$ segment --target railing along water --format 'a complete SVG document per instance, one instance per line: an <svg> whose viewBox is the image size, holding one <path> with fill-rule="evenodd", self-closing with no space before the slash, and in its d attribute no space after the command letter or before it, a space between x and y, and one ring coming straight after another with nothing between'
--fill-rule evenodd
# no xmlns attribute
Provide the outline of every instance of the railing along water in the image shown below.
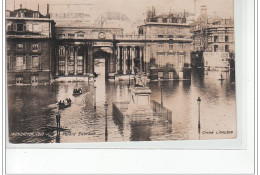
<svg viewBox="0 0 260 175"><path fill-rule="evenodd" d="M167 108L163 106L159 103L153 100L151 100L151 106L153 110L154 111L158 114L166 118L168 118L166 119L170 122L172 122L172 111Z"/></svg>

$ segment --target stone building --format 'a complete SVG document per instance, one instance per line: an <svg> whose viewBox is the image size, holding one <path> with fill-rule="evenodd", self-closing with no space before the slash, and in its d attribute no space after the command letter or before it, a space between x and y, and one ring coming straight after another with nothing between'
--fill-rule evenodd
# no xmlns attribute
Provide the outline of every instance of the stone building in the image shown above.
<svg viewBox="0 0 260 175"><path fill-rule="evenodd" d="M139 34L142 34L146 40L144 44L148 54L149 54L148 59L149 57L148 63L146 65L151 79L159 79L157 78L166 79L190 79L190 52L192 48L192 42L190 30L190 26L186 22L185 11L183 18L178 15L171 14L165 15L156 15L154 8L149 11L147 16L146 23L139 28Z"/></svg>
<svg viewBox="0 0 260 175"><path fill-rule="evenodd" d="M101 59L105 59L105 71L106 77L112 79L133 77L137 72L142 71L152 80L157 79L190 79L190 52L192 45L192 41L189 26L186 22L185 12L182 17L178 15L170 14L157 16L154 10L148 12L145 24L138 27L139 34L125 34L123 28L90 27L84 24L80 25L57 25L50 18L48 7L46 17L38 12L22 8L12 11L7 11L6 24L7 42L8 84L28 84L47 83L54 80L81 76L91 78L95 73L95 62Z"/></svg>
<svg viewBox="0 0 260 175"><path fill-rule="evenodd" d="M235 52L234 43L234 23L233 19L222 19L220 18L210 19L207 14L207 10L206 6L201 6L201 14L195 22L191 26L191 31L193 34L193 51L191 56L192 66L207 66L207 61L203 60L203 53L206 53L206 55L210 55L205 52L212 52L209 54L214 56L214 52L218 52L224 53L220 55L225 55L229 56L221 59L230 59L234 59L234 50ZM217 66L216 64L211 66ZM215 54L221 54L217 53Z"/></svg>
<svg viewBox="0 0 260 175"><path fill-rule="evenodd" d="M6 11L6 52L7 68L8 84L28 84L49 83L52 79L54 69L53 64L53 60L52 39L54 35L54 30L55 24L53 20L49 19L48 6L47 9L47 15L45 16L40 13L38 7L38 11L29 10L24 8L20 4L20 8L13 11Z"/></svg>

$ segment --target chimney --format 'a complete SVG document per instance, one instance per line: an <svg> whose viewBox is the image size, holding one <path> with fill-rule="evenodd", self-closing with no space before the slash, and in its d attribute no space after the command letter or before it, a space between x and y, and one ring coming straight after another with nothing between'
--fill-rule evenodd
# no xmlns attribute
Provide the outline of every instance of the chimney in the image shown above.
<svg viewBox="0 0 260 175"><path fill-rule="evenodd" d="M50 18L49 9L49 4L47 4L47 15L45 15L49 18Z"/></svg>
<svg viewBox="0 0 260 175"><path fill-rule="evenodd" d="M22 4L20 4L20 9L22 9Z"/></svg>

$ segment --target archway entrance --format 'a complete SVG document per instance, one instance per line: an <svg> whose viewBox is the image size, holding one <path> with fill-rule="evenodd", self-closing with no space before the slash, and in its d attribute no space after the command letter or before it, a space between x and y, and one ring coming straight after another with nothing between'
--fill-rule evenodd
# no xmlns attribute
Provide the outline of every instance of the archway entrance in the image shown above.
<svg viewBox="0 0 260 175"><path fill-rule="evenodd" d="M106 51L100 48L96 49L95 49L93 54L94 64L94 74L95 74L102 77L107 78L108 78L109 68L109 60L111 56L111 53L109 53Z"/></svg>

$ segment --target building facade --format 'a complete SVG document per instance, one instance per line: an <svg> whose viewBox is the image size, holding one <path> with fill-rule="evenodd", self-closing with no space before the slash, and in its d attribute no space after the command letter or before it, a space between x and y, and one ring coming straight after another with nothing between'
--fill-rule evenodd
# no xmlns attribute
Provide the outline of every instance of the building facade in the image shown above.
<svg viewBox="0 0 260 175"><path fill-rule="evenodd" d="M192 42L189 24L186 23L185 12L183 17L173 15L175 14L161 15L157 16L154 9L148 12L146 23L139 28L139 33L143 35L146 38L145 47L149 55L148 66L149 74L151 79L190 79L190 52L192 48Z"/></svg>
<svg viewBox="0 0 260 175"><path fill-rule="evenodd" d="M42 15L39 11L34 11L21 8L13 11L7 11L6 23L7 43L7 72L9 84L30 84L47 83L65 77L73 77L80 76L89 78L94 76L95 72L95 60L105 59L105 70L107 78L115 79L118 77L128 77L135 74L140 71L144 72L151 80L162 79L190 79L191 72L190 63L190 59L192 47L192 37L190 31L190 25L186 23L185 12L182 17L172 14L156 16L155 9L148 11L146 20L144 24L138 27L138 34L124 34L124 28L100 28L81 25L77 26L70 25L66 26L55 26L55 22L50 19L48 7L46 16Z"/></svg>
<svg viewBox="0 0 260 175"><path fill-rule="evenodd" d="M234 43L234 21L231 19L222 19L218 18L216 19L210 20L207 15L207 10L206 6L201 6L201 14L195 22L191 26L191 31L193 34L193 51L191 57L192 66L197 67L201 67L205 66L216 67L227 64L232 59L234 59L234 50L235 52ZM219 58L220 60L206 60L211 58L207 56L209 55L213 56L214 58ZM216 63L208 65L209 62ZM216 56L218 55L223 55L223 57ZM221 65L216 64L220 63ZM223 62L221 63L221 59Z"/></svg>
<svg viewBox="0 0 260 175"><path fill-rule="evenodd" d="M35 11L22 8L22 4L19 9L12 11L6 11L6 48L7 68L8 84L29 84L48 83L52 80L53 66L53 62L54 58L52 54L53 53L52 49L55 23L49 18L47 9L47 16L42 15L39 11Z"/></svg>

